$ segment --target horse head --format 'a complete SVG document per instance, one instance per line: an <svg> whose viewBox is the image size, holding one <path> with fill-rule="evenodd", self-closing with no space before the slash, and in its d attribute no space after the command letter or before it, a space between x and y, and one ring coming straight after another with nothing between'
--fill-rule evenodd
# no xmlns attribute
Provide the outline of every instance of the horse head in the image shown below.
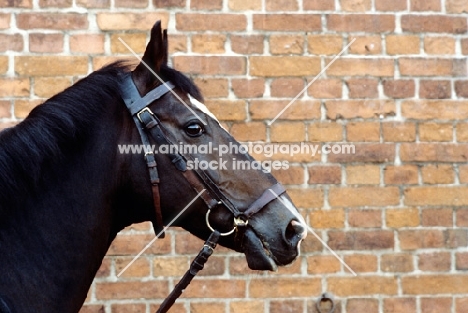
<svg viewBox="0 0 468 313"><path fill-rule="evenodd" d="M173 220L173 225L182 227L198 237L205 240L214 228L227 236L221 237L220 244L232 249L245 253L249 268L259 270L276 270L277 266L290 264L299 255L299 246L306 233L305 222L282 187L271 174L269 168L263 167L248 154L245 146L235 140L203 103L201 94L188 78L168 66L168 46L166 30L162 31L160 21L151 29L151 37L140 64L129 75L140 97L144 97L157 88L174 80L175 88L169 87L156 101L148 101L148 106L144 108L150 119L154 119L161 133L155 135L163 138L155 146L155 151L151 151L157 164L159 180L160 213L164 225ZM206 196L200 197L178 218L173 219L198 194L194 184L202 185ZM140 179L138 188L151 194L147 174L145 179ZM137 125L142 111L139 107L140 112L135 112ZM138 134L135 129L133 137L139 142ZM145 165L141 154L140 160L141 168ZM192 173L191 179L187 179L186 171ZM153 224L157 226L156 216L152 217ZM216 203L209 205L214 198Z"/></svg>

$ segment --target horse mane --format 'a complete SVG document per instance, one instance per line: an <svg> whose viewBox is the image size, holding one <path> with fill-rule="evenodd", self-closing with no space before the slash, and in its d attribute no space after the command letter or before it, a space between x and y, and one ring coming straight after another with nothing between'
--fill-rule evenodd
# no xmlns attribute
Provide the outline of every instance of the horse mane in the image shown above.
<svg viewBox="0 0 468 313"><path fill-rule="evenodd" d="M30 194L36 187L46 169L55 168L68 156L73 154L84 141L92 128L102 110L103 104L112 101L116 104L120 101L124 109L119 90L119 78L120 74L131 70L131 65L124 61L118 61L90 74L62 92L54 96L32 110L25 120L14 127L3 130L0 135L0 221L8 211L20 203L25 194ZM163 65L160 72L162 77L171 81L185 93L189 93L195 98L202 99L199 90L188 77L172 68Z"/></svg>

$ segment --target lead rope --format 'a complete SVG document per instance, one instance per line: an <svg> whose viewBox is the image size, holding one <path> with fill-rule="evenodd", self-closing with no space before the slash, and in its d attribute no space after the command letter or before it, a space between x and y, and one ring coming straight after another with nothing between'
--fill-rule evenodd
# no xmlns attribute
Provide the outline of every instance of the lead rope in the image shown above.
<svg viewBox="0 0 468 313"><path fill-rule="evenodd" d="M182 278L177 284L169 295L163 302L159 308L156 313L166 313L180 296L198 272L204 268L204 265L212 254L216 246L220 236L219 232L215 230L208 238L205 243L203 247L195 258L192 262L189 269Z"/></svg>

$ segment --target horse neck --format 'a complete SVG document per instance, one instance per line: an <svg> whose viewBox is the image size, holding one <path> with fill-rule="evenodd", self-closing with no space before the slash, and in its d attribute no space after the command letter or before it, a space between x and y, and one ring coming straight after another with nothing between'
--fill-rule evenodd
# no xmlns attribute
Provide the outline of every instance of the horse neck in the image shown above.
<svg viewBox="0 0 468 313"><path fill-rule="evenodd" d="M19 195L25 198L17 208L10 208L10 213L7 219L0 222L0 254L8 254L8 258L0 257L0 268L7 269L9 275L0 275L0 295L6 295L13 304L18 312L25 312L32 308L46 308L47 312L77 312L86 298L87 292L111 242L121 226L116 226L115 218L116 195L119 191L119 174L116 169L121 167L119 158L116 154L117 148L117 140L116 129L107 129L116 123L103 120L96 124L101 126L90 133L90 137L77 154L67 156L65 160L59 161L43 173L41 183L28 195ZM28 282L23 284L17 283L21 281ZM111 113L106 116L116 116Z"/></svg>

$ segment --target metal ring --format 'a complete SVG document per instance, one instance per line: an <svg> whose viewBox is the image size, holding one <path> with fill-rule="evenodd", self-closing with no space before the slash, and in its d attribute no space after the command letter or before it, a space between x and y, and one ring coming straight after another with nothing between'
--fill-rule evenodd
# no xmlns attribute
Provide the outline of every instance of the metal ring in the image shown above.
<svg viewBox="0 0 468 313"><path fill-rule="evenodd" d="M215 231L210 224L209 219L209 215L211 211L211 209L209 209L206 214L205 218L207 227L213 232ZM236 227L235 225L233 228L233 229L228 232L222 233L220 233L220 236L228 236L232 234L235 231Z"/></svg>
<svg viewBox="0 0 468 313"><path fill-rule="evenodd" d="M321 296L317 301L316 303L316 307L319 313L325 313L327 312L323 312L320 306L321 306L321 302L327 302L327 301L331 302L332 307L329 309L328 313L333 313L335 310L335 303L333 300L333 295L330 293L326 292L321 295Z"/></svg>

